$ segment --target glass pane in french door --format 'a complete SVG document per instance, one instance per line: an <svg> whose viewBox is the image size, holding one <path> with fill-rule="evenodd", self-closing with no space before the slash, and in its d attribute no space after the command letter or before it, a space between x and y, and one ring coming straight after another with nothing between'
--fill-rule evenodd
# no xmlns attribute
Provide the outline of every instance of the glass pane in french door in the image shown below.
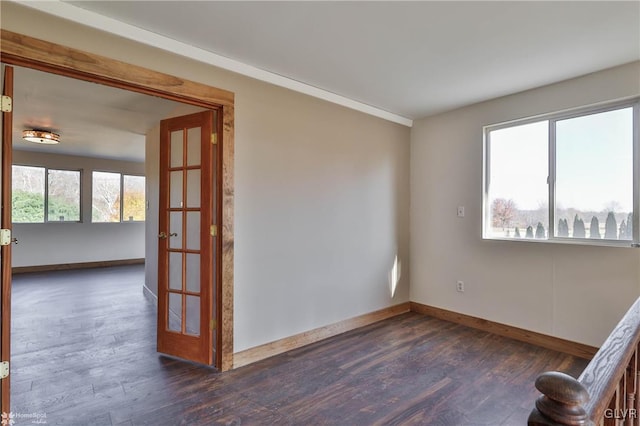
<svg viewBox="0 0 640 426"><path fill-rule="evenodd" d="M214 132L213 111L203 111L193 114L165 119L160 122L160 176L159 253L158 272L159 276L158 311L158 323L157 336L159 352L211 365L213 361L212 335L209 331L212 317L212 295L214 260L212 256L212 246L218 243L210 232L210 227L214 222L212 217L217 208L214 204L215 190L215 158L211 139Z"/></svg>
<svg viewBox="0 0 640 426"><path fill-rule="evenodd" d="M168 330L173 331L180 332L182 329L183 320L182 322L182 300L183 296L179 293L169 293L169 301L168 305L169 313Z"/></svg>
<svg viewBox="0 0 640 426"><path fill-rule="evenodd" d="M200 281L201 277L200 263L201 213L201 148L202 130L199 126L172 131L170 136L169 165L169 237L168 249L169 281L168 286L169 294L167 306L167 330L196 336L200 335L201 313Z"/></svg>
<svg viewBox="0 0 640 426"><path fill-rule="evenodd" d="M200 335L200 297L196 296L188 295L187 294L186 299L186 333L194 335Z"/></svg>

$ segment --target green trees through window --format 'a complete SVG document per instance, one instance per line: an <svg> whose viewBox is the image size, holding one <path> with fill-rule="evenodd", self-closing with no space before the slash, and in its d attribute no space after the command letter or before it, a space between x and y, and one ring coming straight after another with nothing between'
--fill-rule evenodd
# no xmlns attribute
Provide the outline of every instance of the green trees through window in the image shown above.
<svg viewBox="0 0 640 426"><path fill-rule="evenodd" d="M48 221L80 221L80 171L56 170L48 169L48 183L47 187L48 191L47 205Z"/></svg>
<svg viewBox="0 0 640 426"><path fill-rule="evenodd" d="M14 165L12 169L12 222L17 223L41 223L54 221L73 222L80 221L80 171L47 169L43 167L37 167Z"/></svg>
<svg viewBox="0 0 640 426"><path fill-rule="evenodd" d="M77 170L63 170L32 166L12 165L12 223L81 222L81 172ZM145 188L145 177L108 172L93 172L91 185L92 201L91 221L99 222L144 221L146 209Z"/></svg>

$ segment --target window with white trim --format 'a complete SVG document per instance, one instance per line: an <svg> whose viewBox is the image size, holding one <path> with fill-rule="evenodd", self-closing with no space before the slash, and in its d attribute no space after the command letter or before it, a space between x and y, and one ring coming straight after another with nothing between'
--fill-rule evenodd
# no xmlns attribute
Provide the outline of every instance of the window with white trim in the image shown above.
<svg viewBox="0 0 640 426"><path fill-rule="evenodd" d="M107 222L141 221L145 220L145 176L126 175L119 173L94 171L92 175L92 222L96 222L109 223Z"/></svg>
<svg viewBox="0 0 640 426"><path fill-rule="evenodd" d="M12 165L12 223L78 222L81 216L80 211L80 188L80 170L64 170L41 167L17 165Z"/></svg>
<svg viewBox="0 0 640 426"><path fill-rule="evenodd" d="M640 123L640 99L618 102L484 127L484 203L483 238L488 239L525 239L572 243L628 246L639 241L639 203L640 149L638 139Z"/></svg>

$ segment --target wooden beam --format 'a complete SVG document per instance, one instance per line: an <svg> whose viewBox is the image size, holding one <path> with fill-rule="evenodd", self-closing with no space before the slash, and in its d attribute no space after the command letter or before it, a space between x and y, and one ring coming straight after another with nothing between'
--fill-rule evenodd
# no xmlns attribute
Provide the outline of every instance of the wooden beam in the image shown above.
<svg viewBox="0 0 640 426"><path fill-rule="evenodd" d="M1 37L2 62L46 71L137 92L209 108L211 104L220 105L234 105L234 93L229 91L200 84L138 66L30 37L2 29Z"/></svg>
<svg viewBox="0 0 640 426"><path fill-rule="evenodd" d="M222 190L218 200L220 208L221 234L219 239L221 243L219 261L222 266L220 273L221 283L234 283L234 202L235 198L234 167L235 147L234 141L235 117L235 111L233 106L224 105L222 109L222 120L221 139L218 145L222 152L222 167L218 166L219 177L222 181ZM222 301L222 309L218 311L220 325L224 331L218 334L218 347L222 349L217 354L222 371L230 370L234 366L233 345L233 306L234 290L233 285L225 285L219 289L218 296Z"/></svg>

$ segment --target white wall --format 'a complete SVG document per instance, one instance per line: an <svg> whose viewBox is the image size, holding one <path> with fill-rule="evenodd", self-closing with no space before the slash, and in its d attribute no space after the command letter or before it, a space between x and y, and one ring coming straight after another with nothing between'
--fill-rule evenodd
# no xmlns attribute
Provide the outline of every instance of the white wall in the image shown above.
<svg viewBox="0 0 640 426"><path fill-rule="evenodd" d="M18 238L18 244L13 246L12 255L12 267L75 263L143 258L145 249L144 223L138 222L110 223L91 223L91 182L93 170L118 172L144 175L144 163L123 162L110 160L71 156L53 155L13 150L13 164L75 169L82 169L82 223L76 223L13 224L13 236Z"/></svg>
<svg viewBox="0 0 640 426"><path fill-rule="evenodd" d="M395 255L399 254L404 270L408 272L409 154L409 128L193 61L39 13L14 3L2 2L2 28L84 50L235 92L236 97L235 120L235 227L234 350L238 351L409 300L408 273L403 274L393 298L390 293L388 277ZM151 165L153 149L148 147L146 162ZM155 202L150 191L151 206Z"/></svg>
<svg viewBox="0 0 640 426"><path fill-rule="evenodd" d="M157 298L158 276L158 253L159 213L159 153L157 152L160 139L160 127L159 124L148 131L145 137L145 155L146 195L148 206L145 224L145 285Z"/></svg>
<svg viewBox="0 0 640 426"><path fill-rule="evenodd" d="M592 345L599 346L634 300L640 295L640 251L628 248L594 247L531 242L485 241L481 240L482 220L482 126L559 110L640 94L640 62L631 64L545 87L482 103L414 122L411 137L411 300L430 305ZM455 217L457 205L466 206L466 218ZM457 293L455 287L456 280L465 280L465 293Z"/></svg>

